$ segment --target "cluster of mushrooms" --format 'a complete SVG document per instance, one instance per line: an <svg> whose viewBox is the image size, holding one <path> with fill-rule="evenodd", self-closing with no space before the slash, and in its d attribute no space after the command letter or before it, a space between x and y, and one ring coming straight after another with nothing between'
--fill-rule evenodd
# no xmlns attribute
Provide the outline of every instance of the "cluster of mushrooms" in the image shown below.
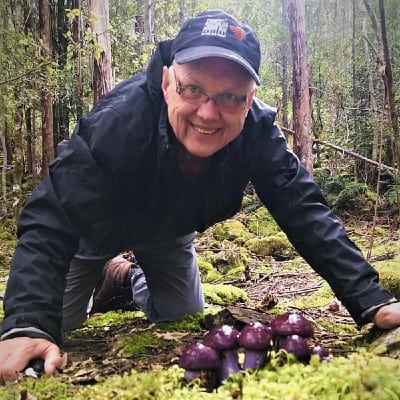
<svg viewBox="0 0 400 400"><path fill-rule="evenodd" d="M312 323L301 314L288 312L274 318L268 325L261 322L255 322L245 325L241 331L230 325L225 325L214 327L205 334L202 342L189 343L183 350L179 360L179 366L185 369L185 380L189 382L197 378L201 378L203 373L210 373L216 377L214 385L219 385L231 374L235 374L242 370L262 368L268 361L271 351L283 350L294 355L299 362L308 363L312 354L318 355L322 361L329 361L329 357L326 351L320 346L310 347L306 339L314 336L314 329ZM239 362L239 348L244 349L244 359L241 366Z"/></svg>

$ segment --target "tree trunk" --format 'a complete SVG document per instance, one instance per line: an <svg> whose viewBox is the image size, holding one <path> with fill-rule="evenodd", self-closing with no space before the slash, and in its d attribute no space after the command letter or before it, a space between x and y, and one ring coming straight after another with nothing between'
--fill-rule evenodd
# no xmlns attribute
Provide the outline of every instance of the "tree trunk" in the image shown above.
<svg viewBox="0 0 400 400"><path fill-rule="evenodd" d="M94 104L114 87L111 58L111 49L109 29L109 4L108 0L89 0L89 4L91 19L91 29L95 39L95 49L93 58L92 71L93 102Z"/></svg>
<svg viewBox="0 0 400 400"><path fill-rule="evenodd" d="M383 80L385 89L385 105L387 105L389 109L389 119L391 131L391 140L393 165L398 167L400 165L399 144L400 139L396 108L395 107L395 93L393 85L393 78L387 39L386 24L384 5L383 1L379 0L380 26L380 30L375 14L367 0L363 0L366 9L371 20L372 26L376 36L379 48L377 53L378 59L378 64L379 72Z"/></svg>
<svg viewBox="0 0 400 400"><path fill-rule="evenodd" d="M13 176L13 197L16 199L13 203L13 213L16 218L19 215L21 207L21 202L22 180L24 171L23 140L23 107L21 103L21 97L19 91L16 90L15 95L15 99L16 103L14 117L14 153Z"/></svg>
<svg viewBox="0 0 400 400"><path fill-rule="evenodd" d="M295 132L294 139L293 148L304 167L312 174L312 142L310 133L311 123L309 83L306 42L305 19L305 5L304 0L289 0L288 4L290 32L291 36L292 59L293 71L293 128Z"/></svg>
<svg viewBox="0 0 400 400"><path fill-rule="evenodd" d="M5 216L7 213L7 182L6 178L7 174L7 155L6 134L5 107L4 105L3 96L0 96L0 125L1 145L3 158L2 159L2 169L1 173L2 191L2 211Z"/></svg>
<svg viewBox="0 0 400 400"><path fill-rule="evenodd" d="M282 102L281 111L282 125L287 128L289 124L288 115L288 101L289 97L288 90L288 60L287 56L288 52L287 38L285 33L283 37L281 45L282 72L282 82L281 86L282 94ZM286 33L289 27L287 15L287 0L281 0L282 16L282 30Z"/></svg>
<svg viewBox="0 0 400 400"><path fill-rule="evenodd" d="M186 19L186 15L185 2L184 0L179 0L179 27L182 27Z"/></svg>
<svg viewBox="0 0 400 400"><path fill-rule="evenodd" d="M82 39L82 29L81 6L81 0L73 0L73 8L79 10L79 15L74 19L72 27L73 35L73 39L74 43L79 44L76 49L74 54L75 60L76 89L76 100L75 98L76 106L76 119L79 120L83 115L83 82L82 67L80 47Z"/></svg>
<svg viewBox="0 0 400 400"><path fill-rule="evenodd" d="M53 160L54 156L53 122L53 116L52 95L49 87L45 85L42 89L41 96L42 118L42 158L41 173L42 177L46 176L49 163ZM51 42L50 19L50 0L39 0L39 7L40 32L43 45L42 50L43 57L51 61Z"/></svg>
<svg viewBox="0 0 400 400"><path fill-rule="evenodd" d="M53 42L54 44L53 49L55 57L59 60L59 71L63 74L67 63L68 43L66 36L69 29L66 13L66 9L72 7L72 0L57 0L57 10L54 18L54 22L56 29ZM69 136L69 97L66 87L60 86L58 95L54 102L53 115L54 134L55 147L57 143Z"/></svg>
<svg viewBox="0 0 400 400"><path fill-rule="evenodd" d="M150 60L150 57L152 53L154 48L153 27L154 23L153 22L153 7L152 0L145 0L143 3L144 26L144 30L145 50L148 54L146 66Z"/></svg>
<svg viewBox="0 0 400 400"><path fill-rule="evenodd" d="M393 151L394 165L400 166L400 158L399 149L400 137L399 132L398 119L395 102L395 90L393 84L393 76L388 44L385 13L384 2L383 0L379 0L380 24L381 28L382 50L383 64L384 68L382 73L385 85L385 101L389 108L389 113L391 129L393 137Z"/></svg>

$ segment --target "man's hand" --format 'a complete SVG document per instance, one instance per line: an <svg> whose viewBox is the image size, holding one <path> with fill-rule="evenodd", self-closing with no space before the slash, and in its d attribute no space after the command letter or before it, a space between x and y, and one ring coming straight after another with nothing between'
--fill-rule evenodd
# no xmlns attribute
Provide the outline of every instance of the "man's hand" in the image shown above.
<svg viewBox="0 0 400 400"><path fill-rule="evenodd" d="M400 301L395 303L389 304L380 308L375 315L372 321L375 325L382 329L391 329L400 326Z"/></svg>
<svg viewBox="0 0 400 400"><path fill-rule="evenodd" d="M31 360L40 358L44 360L44 373L49 374L54 373L56 369L61 366L62 361L59 348L57 345L45 339L35 339L24 337L18 337L1 341L0 342L0 384L10 381L14 381L19 377L19 373L24 369Z"/></svg>

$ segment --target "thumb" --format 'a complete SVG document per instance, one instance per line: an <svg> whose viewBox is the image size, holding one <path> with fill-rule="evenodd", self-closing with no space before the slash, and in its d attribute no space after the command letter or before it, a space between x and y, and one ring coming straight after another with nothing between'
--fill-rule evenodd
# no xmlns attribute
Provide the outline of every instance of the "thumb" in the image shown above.
<svg viewBox="0 0 400 400"><path fill-rule="evenodd" d="M44 363L44 370L46 374L50 374L54 373L56 369L61 367L62 361L60 351L58 346L54 344L50 344L43 355Z"/></svg>

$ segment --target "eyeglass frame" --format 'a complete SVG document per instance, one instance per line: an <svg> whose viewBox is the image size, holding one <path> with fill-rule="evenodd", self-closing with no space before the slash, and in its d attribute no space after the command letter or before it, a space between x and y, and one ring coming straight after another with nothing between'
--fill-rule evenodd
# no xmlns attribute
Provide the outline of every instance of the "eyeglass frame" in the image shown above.
<svg viewBox="0 0 400 400"><path fill-rule="evenodd" d="M174 67L172 67L173 72L176 85L176 93L185 101L191 104L204 104L211 100L213 100L215 106L219 108L222 112L232 113L236 112L240 109L244 109L249 94L244 95L240 97L233 93L224 93L217 95L213 96L209 96L200 86L193 84L183 85L177 77L176 72ZM184 92L191 87L198 88L200 92L197 98L191 98L185 97ZM234 96L235 102L230 104L234 107L231 109L224 107L223 102L221 105L221 100L223 100L226 95Z"/></svg>

